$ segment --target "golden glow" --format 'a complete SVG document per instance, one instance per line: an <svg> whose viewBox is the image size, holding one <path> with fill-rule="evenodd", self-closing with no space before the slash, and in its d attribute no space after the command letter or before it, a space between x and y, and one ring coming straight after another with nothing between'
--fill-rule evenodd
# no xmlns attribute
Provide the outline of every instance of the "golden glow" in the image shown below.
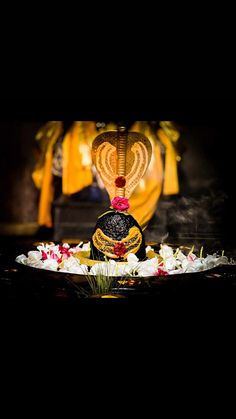
<svg viewBox="0 0 236 419"><path fill-rule="evenodd" d="M129 212L136 219L143 230L147 227L148 223L155 212L162 189L165 195L175 194L179 192L177 165L181 158L176 152L175 145L179 138L180 134L171 121L161 121L157 134L153 132L149 124L144 121L136 121L129 131L141 133L148 138L152 146L151 161L142 144L136 141L136 145L129 140L128 152L129 156L126 160L127 180L131 185L125 188L125 196L129 197L130 208ZM114 185L117 165L117 153L116 146L109 139L107 144L103 149L103 153L100 162L100 176L92 164L92 143L97 136L96 124L92 121L76 121L64 137L62 146L63 154L63 165L62 182L63 194L69 195L75 193L92 184L94 173L98 179L99 186L103 188L103 180L101 170L106 181L106 187L110 197L115 197L117 190ZM40 156L33 172L32 177L36 187L41 190L40 195L38 221L40 225L52 226L51 211L52 202L54 198L52 167L54 145L63 131L62 121L49 121L36 133L36 139L40 148ZM116 124L101 125L99 132L106 132L116 128ZM140 158L150 162L146 172L140 164ZM163 166L161 148L161 143L165 147L165 170ZM137 173L138 175L136 185L135 180ZM98 159L94 155L93 159ZM112 176L107 175L112 172Z"/></svg>
<svg viewBox="0 0 236 419"><path fill-rule="evenodd" d="M169 139L173 142L177 142L180 136L180 132L175 128L173 122L171 121L161 121L160 124L160 126L163 130Z"/></svg>
<svg viewBox="0 0 236 419"><path fill-rule="evenodd" d="M62 186L63 194L70 195L78 192L84 188L91 185L93 180L91 155L88 150L91 150L92 143L97 133L95 123L90 121L76 121L73 125L71 129L67 132L63 141L62 150L63 148L63 167Z"/></svg>
<svg viewBox="0 0 236 419"><path fill-rule="evenodd" d="M165 155L165 172L163 190L164 195L168 195L177 194L179 191L179 186L177 166L177 153L175 148L172 142L172 137L167 136L167 131L163 129L158 129L157 133L158 137L164 146L166 150Z"/></svg>
<svg viewBox="0 0 236 419"><path fill-rule="evenodd" d="M152 154L150 163L144 176L134 190L129 200L130 204L130 213L137 221L143 230L147 227L148 223L155 212L158 200L161 194L163 178L163 166L161 156L161 151L160 144L147 122L137 121L131 128L132 131L141 132L148 138L152 146Z"/></svg>
<svg viewBox="0 0 236 419"><path fill-rule="evenodd" d="M91 147L93 141L97 134L95 122L91 121L75 121L71 129L66 134L64 138L62 147L63 157L62 189L64 194L69 195L75 193L92 184L93 176L92 172ZM36 187L41 189L38 216L38 223L52 228L51 208L54 196L52 168L53 156L53 147L56 142L63 131L63 126L61 121L50 121L40 129L36 135L36 140L39 141L41 151L39 159L32 174L32 177Z"/></svg>
<svg viewBox="0 0 236 419"><path fill-rule="evenodd" d="M62 123L59 121L51 121L44 125L41 129L36 135L37 140L41 140L40 141L41 152L40 157L32 174L32 177L36 187L41 189L40 197L39 201L38 220L39 225L44 225L48 227L52 227L51 208L52 203L53 199L53 178L52 171L53 151L53 147L62 132Z"/></svg>

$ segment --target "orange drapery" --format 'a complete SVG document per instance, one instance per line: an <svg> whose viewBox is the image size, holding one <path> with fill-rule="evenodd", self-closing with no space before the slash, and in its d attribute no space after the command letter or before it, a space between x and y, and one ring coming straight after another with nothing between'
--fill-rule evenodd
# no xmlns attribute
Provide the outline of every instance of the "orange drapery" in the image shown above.
<svg viewBox="0 0 236 419"><path fill-rule="evenodd" d="M38 225L44 225L48 227L52 227L51 208L54 194L53 187L52 163L53 155L53 147L62 132L62 123L58 121L50 121L39 131L37 139L42 142L42 153L40 161L36 166L34 171L32 175L33 180L37 188L41 189L39 201L38 220Z"/></svg>
<svg viewBox="0 0 236 419"><path fill-rule="evenodd" d="M65 136L62 147L63 151L63 165L62 188L63 194L68 195L78 192L84 188L91 185L93 180L92 168L91 147L93 141L97 134L95 123L88 121L78 121L74 123L72 128Z"/></svg>
<svg viewBox="0 0 236 419"><path fill-rule="evenodd" d="M143 230L147 227L148 223L154 214L156 209L157 203L162 190L163 176L163 166L161 156L161 148L155 135L152 131L148 123L140 121L137 121L129 130L143 133L150 141L152 145L152 157L146 173L140 183L135 189L129 200L130 204L130 209L129 211L133 217L137 220Z"/></svg>
<svg viewBox="0 0 236 419"><path fill-rule="evenodd" d="M63 159L62 182L62 187L64 195L70 195L79 191L92 184L93 177L92 173L91 146L93 140L97 134L95 123L90 121L76 121L71 128L66 134L62 145ZM36 166L32 176L35 186L41 190L39 202L38 219L39 225L44 225L51 228L53 224L51 214L51 209L54 195L52 167L53 159L53 148L60 135L62 135L63 127L61 121L49 121L38 133L36 138L42 142L43 146L41 151L42 155L39 162Z"/></svg>
<svg viewBox="0 0 236 419"><path fill-rule="evenodd" d="M175 194L179 192L179 188L177 168L176 153L175 148L171 139L163 128L158 129L157 133L157 137L147 122L138 121L133 124L130 130L140 132L147 136L151 142L153 151L150 164L145 175L130 197L130 213L138 222L143 229L147 228L148 223L154 214L162 191L166 195ZM62 184L62 190L63 194L68 195L75 193L92 184L93 178L92 170L91 149L92 142L98 134L95 123L91 121L76 121L71 128L65 135L62 145L63 159ZM53 154L53 147L63 131L62 121L50 121L38 133L39 140L44 142L43 150L40 163L36 165L35 169L32 175L34 182L37 188L41 189L39 205L38 223L52 228L51 209L54 195L53 184L52 166ZM160 141L165 147L165 168L164 170L161 156L161 146ZM114 127L106 127L105 131Z"/></svg>
<svg viewBox="0 0 236 419"><path fill-rule="evenodd" d="M165 171L163 189L163 194L166 195L170 195L177 194L179 191L179 185L177 165L177 159L176 161L177 153L171 139L161 127L157 132L158 137L165 147L166 148L165 157Z"/></svg>

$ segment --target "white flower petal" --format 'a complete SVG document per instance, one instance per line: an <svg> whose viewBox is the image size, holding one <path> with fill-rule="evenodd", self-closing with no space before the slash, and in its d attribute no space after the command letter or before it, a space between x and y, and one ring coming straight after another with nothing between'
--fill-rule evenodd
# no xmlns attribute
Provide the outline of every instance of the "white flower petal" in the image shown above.
<svg viewBox="0 0 236 419"><path fill-rule="evenodd" d="M129 253L127 257L128 264L129 263L138 262L139 260L135 254L131 253Z"/></svg>
<svg viewBox="0 0 236 419"><path fill-rule="evenodd" d="M18 256L17 256L15 260L16 260L16 262L24 264L26 264L27 259L26 255L22 254Z"/></svg>
<svg viewBox="0 0 236 419"><path fill-rule="evenodd" d="M146 255L149 251L154 251L154 250L151 246L147 246L145 250L146 251Z"/></svg>
<svg viewBox="0 0 236 419"><path fill-rule="evenodd" d="M182 251L178 251L176 258L177 260L182 261L186 259L186 255L184 255Z"/></svg>
<svg viewBox="0 0 236 419"><path fill-rule="evenodd" d="M161 249L159 251L160 256L164 259L169 257L173 256L173 250L170 246L166 245L161 245Z"/></svg>
<svg viewBox="0 0 236 419"><path fill-rule="evenodd" d="M41 252L37 251L29 251L28 254L28 259L36 260L40 260L42 259L42 255Z"/></svg>
<svg viewBox="0 0 236 419"><path fill-rule="evenodd" d="M57 261L52 259L47 259L41 264L43 265L42 268L45 269L51 270L53 271L57 271L58 265Z"/></svg>
<svg viewBox="0 0 236 419"><path fill-rule="evenodd" d="M175 258L173 257L168 257L168 258L164 260L164 265L166 269L166 270L170 271L168 270L172 270L176 267L177 263Z"/></svg>

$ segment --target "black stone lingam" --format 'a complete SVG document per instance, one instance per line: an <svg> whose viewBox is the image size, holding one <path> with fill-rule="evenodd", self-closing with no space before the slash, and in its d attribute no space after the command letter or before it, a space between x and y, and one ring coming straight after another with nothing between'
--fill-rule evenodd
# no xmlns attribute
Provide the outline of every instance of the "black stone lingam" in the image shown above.
<svg viewBox="0 0 236 419"><path fill-rule="evenodd" d="M143 233L138 223L130 214L117 211L109 208L105 213L100 216L97 221L91 241L91 253L90 258L97 260L112 259L116 261L122 261L126 260L126 255L127 251L134 253L141 260L145 259L146 255L145 250L145 241ZM98 245L96 238L97 232L100 232L100 240ZM133 238L132 235L133 230L134 231ZM135 227L132 231L131 229Z"/></svg>

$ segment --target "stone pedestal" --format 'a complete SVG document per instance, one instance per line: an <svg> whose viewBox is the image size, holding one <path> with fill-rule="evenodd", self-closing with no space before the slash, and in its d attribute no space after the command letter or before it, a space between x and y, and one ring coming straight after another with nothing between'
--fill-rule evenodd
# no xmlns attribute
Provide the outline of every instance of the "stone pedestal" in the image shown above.
<svg viewBox="0 0 236 419"><path fill-rule="evenodd" d="M108 207L108 202L97 203L99 202L74 201L68 197L62 196L55 201L53 206L54 216L54 233L53 240L57 242L62 240L71 239L80 241L89 240L95 226L98 216L102 214Z"/></svg>

